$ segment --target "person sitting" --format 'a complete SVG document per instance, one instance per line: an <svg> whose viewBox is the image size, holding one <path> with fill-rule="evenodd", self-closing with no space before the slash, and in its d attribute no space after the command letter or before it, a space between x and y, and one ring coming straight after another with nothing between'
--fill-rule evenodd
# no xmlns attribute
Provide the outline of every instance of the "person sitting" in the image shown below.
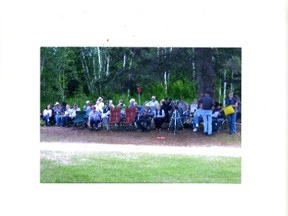
<svg viewBox="0 0 288 216"><path fill-rule="evenodd" d="M181 98L179 101L178 105L178 109L181 109L180 113L181 112L182 121L183 123L186 122L186 121L188 118L190 114L189 107L188 103L187 103Z"/></svg>
<svg viewBox="0 0 288 216"><path fill-rule="evenodd" d="M84 111L86 111L86 117L88 118L90 113L92 109L90 101L88 100L83 108Z"/></svg>
<svg viewBox="0 0 288 216"><path fill-rule="evenodd" d="M118 107L122 106L120 107L125 108L126 108L126 106L123 101L122 99L119 99L117 106Z"/></svg>
<svg viewBox="0 0 288 216"><path fill-rule="evenodd" d="M45 126L48 126L49 121L50 123L50 119L52 116L52 111L51 106L49 103L45 109L44 109L42 117L45 122Z"/></svg>
<svg viewBox="0 0 288 216"><path fill-rule="evenodd" d="M61 115L61 125L62 127L66 127L68 125L69 121L69 119L72 119L73 110L69 108L71 107L70 106L68 103L66 106L66 109L63 115ZM76 112L75 115L76 117Z"/></svg>
<svg viewBox="0 0 288 216"><path fill-rule="evenodd" d="M101 114L100 112L96 110L96 106L93 106L91 112L90 112L88 120L90 124L90 130L92 131L94 128L94 124L97 131L98 128L98 125L101 121Z"/></svg>
<svg viewBox="0 0 288 216"><path fill-rule="evenodd" d="M109 120L110 116L110 108L109 103L108 101L105 105L105 106L103 110L102 117L101 115L103 127L105 124L105 127L108 129Z"/></svg>
<svg viewBox="0 0 288 216"><path fill-rule="evenodd" d="M75 104L73 106L71 115L69 117L69 121L74 119L76 117L76 113L77 111L81 111L81 109L77 106L79 105Z"/></svg>
<svg viewBox="0 0 288 216"><path fill-rule="evenodd" d="M96 110L101 113L103 112L103 109L102 105L99 104L102 103L98 100L97 100L94 106L95 106Z"/></svg>
<svg viewBox="0 0 288 216"><path fill-rule="evenodd" d="M99 102L95 104L98 104L98 107L101 109L99 110L103 110L104 106L105 106L103 100L102 96L101 98L100 96L97 101Z"/></svg>
<svg viewBox="0 0 288 216"><path fill-rule="evenodd" d="M221 122L219 122L218 116L220 116L221 107L220 109L219 107L219 103L217 102L216 101L212 108L212 131L219 131L220 129Z"/></svg>
<svg viewBox="0 0 288 216"><path fill-rule="evenodd" d="M193 132L197 132L199 127L200 122L203 122L203 110L202 106L203 108L202 104L199 104L199 106L194 113L193 122Z"/></svg>
<svg viewBox="0 0 288 216"><path fill-rule="evenodd" d="M195 98L190 106L190 114L195 114L193 113L197 110L198 104L198 100L196 99Z"/></svg>
<svg viewBox="0 0 288 216"><path fill-rule="evenodd" d="M108 105L110 109L115 107L114 103L113 105L113 100L109 100Z"/></svg>
<svg viewBox="0 0 288 216"><path fill-rule="evenodd" d="M217 123L218 129L217 127L218 131L221 130L221 127L224 122L224 121L226 118L224 111L222 109L222 104L217 102L215 104L215 108L218 112L219 111L217 118Z"/></svg>
<svg viewBox="0 0 288 216"><path fill-rule="evenodd" d="M153 113L152 113L148 104L146 104L144 109L142 109L139 113L138 120L136 122L138 129L141 129L143 131L148 130L150 128L151 120L153 116ZM142 124L143 122L146 123L146 127L145 128Z"/></svg>
<svg viewBox="0 0 288 216"><path fill-rule="evenodd" d="M130 99L129 103L130 102L128 106L128 108L136 108L135 99L134 98Z"/></svg>
<svg viewBox="0 0 288 216"><path fill-rule="evenodd" d="M156 108L156 110L154 112L154 116L153 118L155 125L156 130L161 131L162 129L162 124L164 123L165 119L165 113L163 109L161 108L160 103Z"/></svg>
<svg viewBox="0 0 288 216"><path fill-rule="evenodd" d="M159 105L159 102L157 101L155 96L152 96L151 99L152 100L148 102L148 106L149 106L151 111L155 111L157 106Z"/></svg>
<svg viewBox="0 0 288 216"><path fill-rule="evenodd" d="M172 109L171 102L168 98L164 98L164 101L162 103L162 107L160 107L164 110L165 114L165 122L168 123L169 123L169 113L171 110Z"/></svg>
<svg viewBox="0 0 288 216"><path fill-rule="evenodd" d="M128 108L135 108L136 109L135 118L135 122L138 118L139 108L137 104L137 103L133 97L130 101L130 105L129 103Z"/></svg>
<svg viewBox="0 0 288 216"><path fill-rule="evenodd" d="M55 125L60 126L61 126L61 115L64 113L61 107L59 102L56 102L53 109L55 117Z"/></svg>

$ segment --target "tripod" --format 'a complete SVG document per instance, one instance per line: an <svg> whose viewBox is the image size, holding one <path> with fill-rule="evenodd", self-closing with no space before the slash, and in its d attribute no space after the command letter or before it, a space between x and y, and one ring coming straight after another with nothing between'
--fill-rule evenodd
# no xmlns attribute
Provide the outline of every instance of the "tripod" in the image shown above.
<svg viewBox="0 0 288 216"><path fill-rule="evenodd" d="M172 128L174 135L175 135L177 131L177 127L180 128L184 128L181 120L181 117L178 110L176 109L175 109L172 114L171 117L170 124L169 122L169 127L168 129Z"/></svg>

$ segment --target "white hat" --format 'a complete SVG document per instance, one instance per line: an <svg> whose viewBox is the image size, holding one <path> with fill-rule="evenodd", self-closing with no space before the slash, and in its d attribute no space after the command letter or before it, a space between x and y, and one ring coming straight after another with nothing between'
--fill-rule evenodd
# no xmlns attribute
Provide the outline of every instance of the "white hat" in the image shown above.
<svg viewBox="0 0 288 216"><path fill-rule="evenodd" d="M59 102L56 102L55 105L60 105Z"/></svg>
<svg viewBox="0 0 288 216"><path fill-rule="evenodd" d="M86 104L90 103L89 99L88 101L87 99Z"/></svg>

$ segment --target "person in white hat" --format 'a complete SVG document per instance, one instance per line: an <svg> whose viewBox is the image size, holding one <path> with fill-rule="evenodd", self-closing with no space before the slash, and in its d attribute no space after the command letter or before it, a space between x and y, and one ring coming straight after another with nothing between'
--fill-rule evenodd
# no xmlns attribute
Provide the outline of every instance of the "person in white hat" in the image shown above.
<svg viewBox="0 0 288 216"><path fill-rule="evenodd" d="M62 107L61 107L59 102L56 102L54 106L53 110L55 117L55 125L60 126L61 126L61 117L63 110L62 112Z"/></svg>

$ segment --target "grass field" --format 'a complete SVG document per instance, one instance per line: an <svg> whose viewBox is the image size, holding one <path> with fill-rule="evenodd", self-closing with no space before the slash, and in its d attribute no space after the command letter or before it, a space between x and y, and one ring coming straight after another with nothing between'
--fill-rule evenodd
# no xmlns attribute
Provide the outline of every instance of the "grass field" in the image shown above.
<svg viewBox="0 0 288 216"><path fill-rule="evenodd" d="M218 157L194 156L172 155L147 154L141 153L121 153L117 152L69 155L66 155L62 152L43 152L49 157L42 157L40 164L40 182L43 183L224 183L241 184L241 157ZM56 154L62 157L55 157Z"/></svg>

